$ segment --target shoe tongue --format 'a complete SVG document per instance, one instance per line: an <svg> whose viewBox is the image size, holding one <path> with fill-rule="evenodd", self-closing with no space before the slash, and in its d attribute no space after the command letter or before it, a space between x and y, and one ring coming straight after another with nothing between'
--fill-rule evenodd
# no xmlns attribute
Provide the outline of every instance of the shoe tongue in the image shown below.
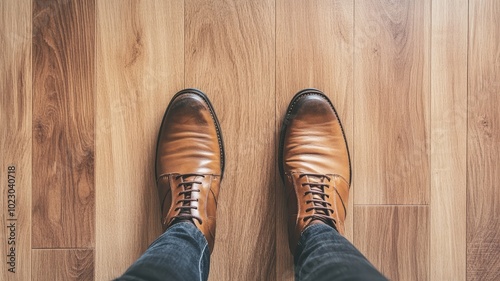
<svg viewBox="0 0 500 281"><path fill-rule="evenodd" d="M309 176L311 175L307 176L307 181L310 183L324 183L326 179L326 177L318 176ZM312 222L316 221L317 220L329 225L333 225L332 224L331 220L324 218L319 217L321 218L316 218L311 221ZM320 192L324 193L324 187L315 186L311 186L310 189L313 191ZM312 196L314 200L319 200L323 201L325 200L324 196L317 194L313 194L313 196ZM322 210L316 210L314 211L318 214L329 216L329 215L328 211ZM318 202L311 203L315 206L322 207L327 207L326 204L322 204Z"/></svg>
<svg viewBox="0 0 500 281"><path fill-rule="evenodd" d="M187 176L182 176L182 182L191 182L196 181L199 176L195 175L189 175ZM184 209L179 212L179 215L191 215L191 209ZM188 184L184 185L184 191L188 191L193 189L193 184ZM186 193L188 194L184 194L182 199L191 199L192 197L192 193ZM188 218L184 219L177 219L175 220L184 221L189 221L194 223L192 219L191 218ZM184 202L183 201L182 206L190 206L192 202Z"/></svg>
<svg viewBox="0 0 500 281"><path fill-rule="evenodd" d="M308 175L307 178L307 182L310 183L324 183L325 179L324 177L318 176L314 176ZM323 192L325 187L313 186L309 188L314 191ZM317 194L314 194L313 197L315 199L323 200L322 196ZM318 202L317 204L319 204Z"/></svg>

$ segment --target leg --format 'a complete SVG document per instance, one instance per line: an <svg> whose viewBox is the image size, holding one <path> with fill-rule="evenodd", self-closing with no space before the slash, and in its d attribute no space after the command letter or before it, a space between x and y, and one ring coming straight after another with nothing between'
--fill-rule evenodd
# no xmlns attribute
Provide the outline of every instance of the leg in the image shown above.
<svg viewBox="0 0 500 281"><path fill-rule="evenodd" d="M172 226L155 241L151 245L148 249L124 274L124 275L115 280L146 280L150 281L161 280L207 280L209 271L210 257L210 253L207 242L203 234L190 222L181 222Z"/></svg>
<svg viewBox="0 0 500 281"><path fill-rule="evenodd" d="M367 280L374 281L387 279L373 267L369 261L344 237L330 227L324 224L315 224L306 228L299 241L295 258L295 272L296 280Z"/></svg>

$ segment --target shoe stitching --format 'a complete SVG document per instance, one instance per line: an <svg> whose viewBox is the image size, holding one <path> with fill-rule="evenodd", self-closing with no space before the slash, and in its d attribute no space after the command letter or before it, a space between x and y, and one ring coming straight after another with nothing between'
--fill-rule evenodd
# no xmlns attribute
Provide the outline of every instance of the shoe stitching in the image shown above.
<svg viewBox="0 0 500 281"><path fill-rule="evenodd" d="M336 193L338 197L339 197L343 207L345 216L347 216L347 209L344 203L344 201L337 188L337 186L335 182L334 181L333 186L334 190ZM334 200L335 202L337 201L335 200Z"/></svg>
<svg viewBox="0 0 500 281"><path fill-rule="evenodd" d="M343 177L342 175L334 173L328 173L324 174L326 175L339 178L345 182L345 183L350 184L348 180ZM293 176L293 174L298 174L309 173L311 172L303 171L298 171L294 170L289 172L284 172L284 175L288 175Z"/></svg>

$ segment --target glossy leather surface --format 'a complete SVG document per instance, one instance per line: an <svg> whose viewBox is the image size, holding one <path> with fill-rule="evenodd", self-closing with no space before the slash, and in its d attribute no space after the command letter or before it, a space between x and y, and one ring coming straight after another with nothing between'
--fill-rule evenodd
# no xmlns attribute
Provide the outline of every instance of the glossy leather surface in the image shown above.
<svg viewBox="0 0 500 281"><path fill-rule="evenodd" d="M301 234L307 226L316 223L326 223L337 229L340 234L344 234L344 224L348 200L351 172L349 154L341 123L332 104L324 94L314 89L307 89L298 93L289 105L284 121L280 143L279 165L282 178L284 182L287 199L290 250L294 252Z"/></svg>
<svg viewBox="0 0 500 281"><path fill-rule="evenodd" d="M213 250L215 235L217 201L224 164L224 157L222 137L215 113L207 97L199 91L194 89L186 89L176 94L172 99L165 113L158 138L156 161L156 177L162 212L162 220L164 231L175 222L182 220L188 220L194 223L201 231L207 239L210 249Z"/></svg>

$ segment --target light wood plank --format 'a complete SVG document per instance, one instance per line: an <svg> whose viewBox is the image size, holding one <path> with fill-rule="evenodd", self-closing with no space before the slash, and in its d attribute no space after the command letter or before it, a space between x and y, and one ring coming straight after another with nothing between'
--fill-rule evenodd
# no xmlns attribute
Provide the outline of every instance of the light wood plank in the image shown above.
<svg viewBox="0 0 500 281"><path fill-rule="evenodd" d="M349 147L352 149L353 141L353 98L352 94L353 86L353 32L354 26L353 1L337 1L323 0L301 1L277 0L276 5L276 110L276 138L279 139L281 124L287 106L294 95L300 90L306 88L318 88L328 95L339 114L347 137ZM294 275L293 258L288 248L287 217L286 203L283 186L278 172L276 178L276 238L277 272L277 280L293 280ZM352 228L353 224L352 214L353 199L352 194L356 187L352 184L346 223L346 231L348 239L353 240Z"/></svg>
<svg viewBox="0 0 500 281"><path fill-rule="evenodd" d="M97 216L96 251L96 280L109 280L122 274L145 250L149 245L161 232L161 223L159 202L154 175L154 166L156 139L163 114L170 99L176 92L184 87L183 1L113 1L98 1L97 10L97 98L96 109L97 113L96 156L96 212Z"/></svg>
<svg viewBox="0 0 500 281"><path fill-rule="evenodd" d="M468 15L468 0L437 0L432 3L431 72L431 181L430 220L430 280L466 280L466 170L467 136L467 37L468 25L466 19Z"/></svg>
<svg viewBox="0 0 500 281"><path fill-rule="evenodd" d="M94 266L94 259L93 250L69 249L38 249L33 251L33 276L32 280L37 281L37 280L44 281L48 280L61 281L68 281L72 280L79 281L85 281L94 280L93 276Z"/></svg>
<svg viewBox="0 0 500 281"><path fill-rule="evenodd" d="M0 189L1 199L0 204L2 227L0 234L1 247L0 256L0 280L29 280L31 276L31 171L32 167L31 156L31 149L32 128L31 124L32 110L31 44L31 0L22 0L20 1L0 1L0 125L0 149L1 153L0 162Z"/></svg>
<svg viewBox="0 0 500 281"><path fill-rule="evenodd" d="M355 7L354 101L354 172L357 189L355 195L355 204L425 204L429 202L430 173L429 168L429 69L430 9L430 0L412 1L367 0L356 2Z"/></svg>
<svg viewBox="0 0 500 281"><path fill-rule="evenodd" d="M93 0L77 1L60 0L51 2L34 0L33 5L33 190L33 200L32 239L34 248L69 247L91 247L94 243L94 93L94 37L95 17Z"/></svg>
<svg viewBox="0 0 500 281"><path fill-rule="evenodd" d="M354 213L355 220L354 231L357 234L354 239L356 247L367 257L369 261L387 277L391 280L403 280L407 281L416 280L428 280L429 276L429 229L428 225L429 209L427 206L354 206Z"/></svg>
<svg viewBox="0 0 500 281"><path fill-rule="evenodd" d="M499 188L500 176L499 170L500 156L500 112L499 108L500 100L500 27L498 23L500 16L500 2L495 0L469 1L469 68L468 75L469 79L468 118L468 150L467 169L468 173L467 196L467 280L500 280L500 192Z"/></svg>
<svg viewBox="0 0 500 281"><path fill-rule="evenodd" d="M275 280L275 220L274 209L276 188L275 183L275 139L273 133L275 119L274 98L275 69L274 64L274 0L242 1L216 1L186 0L185 22L186 58L185 64L186 86L199 88L211 98L220 121L224 138L226 155L226 168L218 203L217 233L212 262L210 280Z"/></svg>

